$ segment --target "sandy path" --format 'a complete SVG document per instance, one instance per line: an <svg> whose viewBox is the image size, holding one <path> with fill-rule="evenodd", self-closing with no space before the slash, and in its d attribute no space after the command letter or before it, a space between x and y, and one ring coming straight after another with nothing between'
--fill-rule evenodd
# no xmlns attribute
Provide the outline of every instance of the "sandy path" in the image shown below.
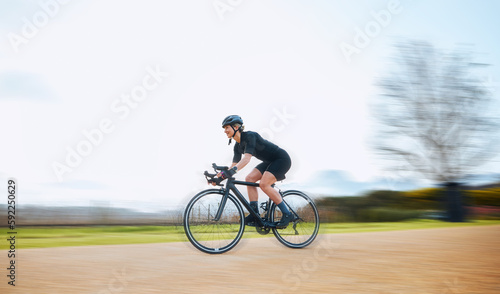
<svg viewBox="0 0 500 294"><path fill-rule="evenodd" d="M7 278L2 273L0 293L207 293L500 293L500 226L472 227L384 232L323 235L308 248L296 250L286 248L273 238L244 240L232 251L221 255L207 255L196 250L188 243L71 247L19 250L16 288L7 285ZM8 264L5 251L0 257L1 268Z"/></svg>

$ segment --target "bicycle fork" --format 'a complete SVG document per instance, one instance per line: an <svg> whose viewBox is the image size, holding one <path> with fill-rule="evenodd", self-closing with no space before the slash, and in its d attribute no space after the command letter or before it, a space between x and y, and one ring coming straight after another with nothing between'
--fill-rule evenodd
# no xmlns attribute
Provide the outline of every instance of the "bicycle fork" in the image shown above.
<svg viewBox="0 0 500 294"><path fill-rule="evenodd" d="M215 216L213 220L212 218L212 221L216 221L216 222L220 220L222 214L226 204L228 196L229 196L229 189L224 189L224 194L221 200L221 203L220 203Z"/></svg>

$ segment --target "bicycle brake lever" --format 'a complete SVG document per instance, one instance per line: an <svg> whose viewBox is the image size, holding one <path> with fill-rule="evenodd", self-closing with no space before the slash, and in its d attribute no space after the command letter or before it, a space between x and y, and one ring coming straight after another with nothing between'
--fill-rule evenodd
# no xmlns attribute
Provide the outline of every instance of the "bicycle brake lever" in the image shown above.
<svg viewBox="0 0 500 294"><path fill-rule="evenodd" d="M208 179L208 182L209 184L214 183L218 186L225 186L221 184L222 179L220 178L216 178L218 179Z"/></svg>
<svg viewBox="0 0 500 294"><path fill-rule="evenodd" d="M217 176L217 174L211 174L207 172L209 171L205 171L204 173L205 177L209 178L207 177L213 178Z"/></svg>
<svg viewBox="0 0 500 294"><path fill-rule="evenodd" d="M206 179L209 184L214 183L218 186L224 186L220 183L224 180L221 178L216 178L217 174L211 174L207 172L209 171L205 171L204 174L206 178Z"/></svg>

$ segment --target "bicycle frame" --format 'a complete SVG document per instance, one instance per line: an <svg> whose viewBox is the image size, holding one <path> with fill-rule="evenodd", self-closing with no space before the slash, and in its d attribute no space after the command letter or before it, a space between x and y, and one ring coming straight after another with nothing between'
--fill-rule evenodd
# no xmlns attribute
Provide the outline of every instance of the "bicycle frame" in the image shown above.
<svg viewBox="0 0 500 294"><path fill-rule="evenodd" d="M255 187L259 187L259 183L240 181L236 180L233 178L228 178L226 185L222 189L224 192L224 194L214 219L215 221L219 221L226 204L230 191L232 191L238 199L243 206L248 210L250 214L254 216L260 226L265 226L263 221L259 214L255 213L255 211L251 208L249 203L237 188L236 185L242 185ZM271 200L270 198L267 203L268 208L266 213L266 217L269 217ZM279 192L281 196L281 191L279 191Z"/></svg>
<svg viewBox="0 0 500 294"><path fill-rule="evenodd" d="M261 184L252 182L239 181L232 177L226 178L226 183L222 184L224 179L218 175L218 171L227 171L229 167L223 167L213 164L215 175L205 171L205 176L209 184L218 185L220 189L206 189L196 194L187 205L183 215L183 222L184 230L188 239L196 248L205 253L218 254L231 250L241 239L246 225L255 226L256 231L262 235L268 234L271 230L280 243L290 248L303 248L307 246L316 238L319 228L319 216L316 206L310 197L298 190L290 190L282 191L274 185L271 186L276 189L293 216L288 226L281 226L278 206L270 198L259 205L265 212L261 214L257 211L254 211L247 200L239 190L237 186L242 185L258 188ZM243 219L243 205L254 219L253 224L247 224ZM225 206L229 205L228 200L232 206L228 211Z"/></svg>

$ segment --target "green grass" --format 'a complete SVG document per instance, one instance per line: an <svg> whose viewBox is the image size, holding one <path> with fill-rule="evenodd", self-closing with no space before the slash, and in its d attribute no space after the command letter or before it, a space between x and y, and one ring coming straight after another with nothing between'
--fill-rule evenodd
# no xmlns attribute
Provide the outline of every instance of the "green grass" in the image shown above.
<svg viewBox="0 0 500 294"><path fill-rule="evenodd" d="M98 227L21 227L16 229L17 233L16 238L16 248L20 249L71 246L103 245L126 244L157 243L172 242L181 242L186 240L182 227L176 227L170 226L166 227L158 226L100 226ZM9 244L5 241L0 241L0 250L7 249ZM1 228L0 233L4 236L9 236L7 228Z"/></svg>
<svg viewBox="0 0 500 294"><path fill-rule="evenodd" d="M460 223L453 223L434 220L408 220L410 221L392 222L379 222L357 223L333 223L321 224L320 233L324 234L343 233L375 232L380 231L408 230L415 229L449 228L454 227L479 226L486 225L500 225L500 220L478 220Z"/></svg>
<svg viewBox="0 0 500 294"><path fill-rule="evenodd" d="M16 229L17 233L16 238L16 249L40 248L70 246L106 245L156 243L179 242L187 241L182 227L166 226L100 226L96 227L20 227ZM325 234L366 232L437 228L446 227L457 227L500 224L500 220L484 220L461 223L451 223L432 220L412 220L412 221L380 223L375 222L367 223L322 223L320 229L320 233ZM0 228L0 234L7 237L2 237L0 244L0 250L8 249L10 244L6 241L10 234L7 228ZM266 236L259 235L252 227L246 227L245 231L244 238L249 238L272 237L272 232Z"/></svg>

